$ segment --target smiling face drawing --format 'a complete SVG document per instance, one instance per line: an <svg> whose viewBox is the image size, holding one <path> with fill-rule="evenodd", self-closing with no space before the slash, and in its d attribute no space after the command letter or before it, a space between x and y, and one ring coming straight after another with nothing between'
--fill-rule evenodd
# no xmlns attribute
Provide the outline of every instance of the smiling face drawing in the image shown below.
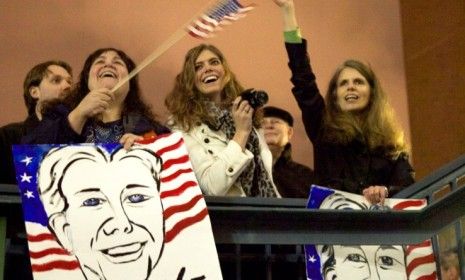
<svg viewBox="0 0 465 280"><path fill-rule="evenodd" d="M120 150L109 159L99 155L93 156L85 152L77 153L63 159L69 163L60 167L63 171L57 184L64 200L64 209L50 217L50 225L62 245L77 257L81 265L81 269L88 279L127 279L127 273L131 272L131 279L147 279L160 257L163 248L164 233L163 209L160 198L158 178L153 175L159 173L160 166L157 158L149 159L155 156L142 150L128 152Z"/></svg>

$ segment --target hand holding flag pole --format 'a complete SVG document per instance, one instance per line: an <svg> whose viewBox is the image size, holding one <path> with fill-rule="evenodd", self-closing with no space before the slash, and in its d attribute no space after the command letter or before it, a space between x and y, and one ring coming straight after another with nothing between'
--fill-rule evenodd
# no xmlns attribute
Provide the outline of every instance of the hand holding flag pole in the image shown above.
<svg viewBox="0 0 465 280"><path fill-rule="evenodd" d="M245 17L246 13L253 9L256 6L252 4L245 6L241 5L238 0L219 0L215 5L210 8L207 12L203 12L197 15L181 28L174 33L164 42L148 56L133 70L124 78L117 83L111 91L113 93L161 55L181 39L183 38L186 33L196 38L205 39L213 37L214 32L222 30L221 26L226 25Z"/></svg>

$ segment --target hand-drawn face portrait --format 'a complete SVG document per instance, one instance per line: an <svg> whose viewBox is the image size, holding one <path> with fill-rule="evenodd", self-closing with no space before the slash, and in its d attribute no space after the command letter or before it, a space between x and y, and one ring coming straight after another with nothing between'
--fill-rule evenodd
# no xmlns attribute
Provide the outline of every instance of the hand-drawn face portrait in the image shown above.
<svg viewBox="0 0 465 280"><path fill-rule="evenodd" d="M407 279L405 253L403 247L398 245L363 246L357 245L318 245L321 262L321 273L325 280L344 279L358 280L367 279L389 280L392 279L400 280ZM359 202L351 199L339 193L334 193L325 198L322 202L320 208L323 209L346 209L365 210L369 208L367 202Z"/></svg>
<svg viewBox="0 0 465 280"><path fill-rule="evenodd" d="M325 264L323 271L325 279L386 279L407 279L405 271L406 270L404 251L402 246L383 245L379 246L335 245L325 245L322 249L322 254L327 253L328 260Z"/></svg>
<svg viewBox="0 0 465 280"><path fill-rule="evenodd" d="M69 146L53 149L45 156L40 165L38 181L40 196L49 219L49 227L63 247L76 256L86 279L127 279L129 272L132 279L147 279L159 260L163 250L164 238L164 230L163 207L160 199L159 188L160 184L159 175L161 168L161 159L150 150L134 147L129 151L119 148L110 153L97 146Z"/></svg>

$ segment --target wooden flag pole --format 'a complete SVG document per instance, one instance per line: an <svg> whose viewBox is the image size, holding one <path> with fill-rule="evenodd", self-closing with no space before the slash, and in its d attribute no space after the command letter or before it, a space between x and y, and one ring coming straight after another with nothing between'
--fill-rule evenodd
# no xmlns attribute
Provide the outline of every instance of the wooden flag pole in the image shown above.
<svg viewBox="0 0 465 280"><path fill-rule="evenodd" d="M111 91L112 94L132 78L138 74L142 70L160 56L177 42L185 36L186 31L182 29L179 29L174 33L160 46L156 49L130 72L129 74L117 83Z"/></svg>

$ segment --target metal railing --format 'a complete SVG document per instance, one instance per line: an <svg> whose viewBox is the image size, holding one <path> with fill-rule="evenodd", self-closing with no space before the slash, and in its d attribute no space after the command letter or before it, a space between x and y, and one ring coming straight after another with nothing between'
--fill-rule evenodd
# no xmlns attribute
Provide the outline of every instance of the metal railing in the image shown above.
<svg viewBox="0 0 465 280"><path fill-rule="evenodd" d="M241 245L264 244L264 259L274 259L270 252L271 245L284 244L290 245L311 244L414 244L433 237L437 260L441 251L453 249L458 254L462 279L465 279L464 243L465 189L465 155L439 169L434 173L397 194L397 198L428 198L429 205L420 211L354 211L314 210L305 208L306 199L239 198L225 197L205 197L216 243L221 244L233 244L235 249L233 256L236 260L236 273L240 273ZM21 202L16 185L0 185L0 215L8 219L10 213L21 211ZM450 244L441 240L450 240L450 236L440 238L445 232L452 232L455 240ZM296 251L290 259L301 259L304 253L296 247ZM269 266L267 274L271 280ZM240 279L239 275L234 279Z"/></svg>
<svg viewBox="0 0 465 280"><path fill-rule="evenodd" d="M406 189L398 193L396 197L426 198L430 204L436 205L434 209L439 212L444 213L450 213L450 217L455 217L459 216L459 218L453 220L442 217L448 219L444 222L449 226L442 227L441 231L433 236L433 244L437 260L441 260L441 253L447 252L451 252L458 255L461 279L465 279L465 246L464 242L465 234L465 211L448 204L449 197L455 196L457 192L462 192L465 188L465 155L462 156L440 168L430 175ZM464 205L465 200L459 198ZM424 222L430 222L428 219Z"/></svg>

